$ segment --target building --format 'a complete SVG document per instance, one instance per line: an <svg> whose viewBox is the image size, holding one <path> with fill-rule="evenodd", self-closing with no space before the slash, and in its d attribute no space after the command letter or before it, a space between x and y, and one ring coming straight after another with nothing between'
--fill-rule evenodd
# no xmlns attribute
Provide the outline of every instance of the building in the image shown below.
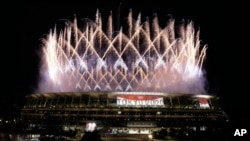
<svg viewBox="0 0 250 141"><path fill-rule="evenodd" d="M102 130L102 133L109 134L150 134L154 131L162 129L174 129L177 131L215 131L223 129L227 119L225 114L218 104L218 97L210 95L188 94L178 94L146 92L78 92L69 92L65 93L52 93L34 94L26 96L26 103L23 108L21 114L26 130L38 131L39 132L51 130L63 132L72 131L84 132L85 131Z"/></svg>

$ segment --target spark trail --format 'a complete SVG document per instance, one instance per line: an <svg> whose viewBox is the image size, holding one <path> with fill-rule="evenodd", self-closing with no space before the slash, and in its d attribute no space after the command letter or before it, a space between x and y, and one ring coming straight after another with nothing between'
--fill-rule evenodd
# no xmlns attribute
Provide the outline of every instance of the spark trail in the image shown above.
<svg viewBox="0 0 250 141"><path fill-rule="evenodd" d="M193 22L184 24L176 31L174 19L170 19L167 25L163 28L159 27L157 15L153 17L152 22L148 20L141 24L141 15L139 14L137 19L132 19L132 10L128 13L126 33L122 27L118 32L113 30L112 12L108 18L106 31L103 30L102 18L97 10L95 22L87 18L82 30L78 27L76 17L73 22L66 22L64 30L57 33L56 28L52 31L43 39L42 58L42 64L40 72L40 79L38 92L71 92L94 91L142 91L163 92L186 93L206 93L205 89L206 81L204 76L205 71L201 68L206 55L206 46L201 47L199 36L199 31L195 32Z"/></svg>

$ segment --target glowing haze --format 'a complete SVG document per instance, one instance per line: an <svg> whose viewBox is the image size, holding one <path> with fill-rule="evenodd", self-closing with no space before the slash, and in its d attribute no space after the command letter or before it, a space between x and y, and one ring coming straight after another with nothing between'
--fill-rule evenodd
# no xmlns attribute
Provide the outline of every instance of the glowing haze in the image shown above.
<svg viewBox="0 0 250 141"><path fill-rule="evenodd" d="M162 28L159 26L156 14L151 21L147 20L141 24L141 16L139 13L138 18L133 19L132 11L129 11L127 20L126 29L121 27L119 31L113 31L112 12L107 20L105 31L103 29L102 19L98 10L97 11L95 21L86 18L84 25L81 29L78 27L76 18L71 22L66 22L64 29L57 33L56 28L47 35L43 40L42 55L42 65L40 71L40 80L38 88L38 92L76 92L99 91L143 91L181 93L197 93L202 94L206 93L206 80L204 76L205 71L201 68L206 54L206 46L200 47L199 31L195 31L193 23L191 22L181 25L177 30L173 19L169 19L166 26Z"/></svg>

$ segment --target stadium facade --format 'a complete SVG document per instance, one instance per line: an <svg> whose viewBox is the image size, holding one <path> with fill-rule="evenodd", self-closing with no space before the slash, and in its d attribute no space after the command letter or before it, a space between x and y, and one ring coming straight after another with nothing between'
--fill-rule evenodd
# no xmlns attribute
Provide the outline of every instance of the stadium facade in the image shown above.
<svg viewBox="0 0 250 141"><path fill-rule="evenodd" d="M188 94L179 94L144 92L78 92L66 92L64 93L52 93L34 94L26 96L26 103L23 108L21 114L26 130L29 130L41 132L49 129L55 131L65 132L70 131L76 131L80 132L98 130L103 130L103 133L110 134L150 134L154 131L162 128L169 129L196 131L220 130L226 121L226 116L218 103L218 97L210 95Z"/></svg>

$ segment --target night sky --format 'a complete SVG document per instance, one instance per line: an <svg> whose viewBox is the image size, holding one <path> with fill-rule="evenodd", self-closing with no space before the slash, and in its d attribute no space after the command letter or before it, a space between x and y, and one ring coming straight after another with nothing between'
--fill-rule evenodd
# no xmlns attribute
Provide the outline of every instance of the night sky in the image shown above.
<svg viewBox="0 0 250 141"><path fill-rule="evenodd" d="M248 14L249 8L246 2L233 1L229 2L223 1L219 3L206 1L208 2L185 1L187 0L179 1L146 0L142 1L138 0L131 1L105 0L91 0L87 2L76 0L72 0L65 2L61 2L58 0L49 1L43 0L38 0L34 1L27 1L22 4L26 6L20 6L18 10L11 6L5 13L1 13L6 17L3 22L6 26L2 27L5 31L2 35L4 38L2 46L2 61L4 66L0 67L6 72L2 74L4 86L2 92L0 101L2 114L10 114L8 108L18 105L20 108L24 101L24 96L33 93L37 85L39 66L39 58L38 53L41 46L41 39L62 19L66 19L73 20L74 16L80 19L86 18L95 19L96 10L99 9L105 22L110 11L113 11L113 18L120 19L121 23L124 22L130 8L133 10L134 17L137 17L139 11L142 15L142 21L144 21L147 15L151 20L155 12L159 16L160 24L164 27L170 13L177 23L183 19L193 21L196 28L200 28L202 44L208 44L207 56L204 65L207 75L207 79L209 83L209 93L220 97L220 104L226 112L235 118L239 118L243 116L249 119L250 107L248 104L249 86L249 70L248 66L249 54L249 19L250 15ZM116 15L120 10L120 16Z"/></svg>

